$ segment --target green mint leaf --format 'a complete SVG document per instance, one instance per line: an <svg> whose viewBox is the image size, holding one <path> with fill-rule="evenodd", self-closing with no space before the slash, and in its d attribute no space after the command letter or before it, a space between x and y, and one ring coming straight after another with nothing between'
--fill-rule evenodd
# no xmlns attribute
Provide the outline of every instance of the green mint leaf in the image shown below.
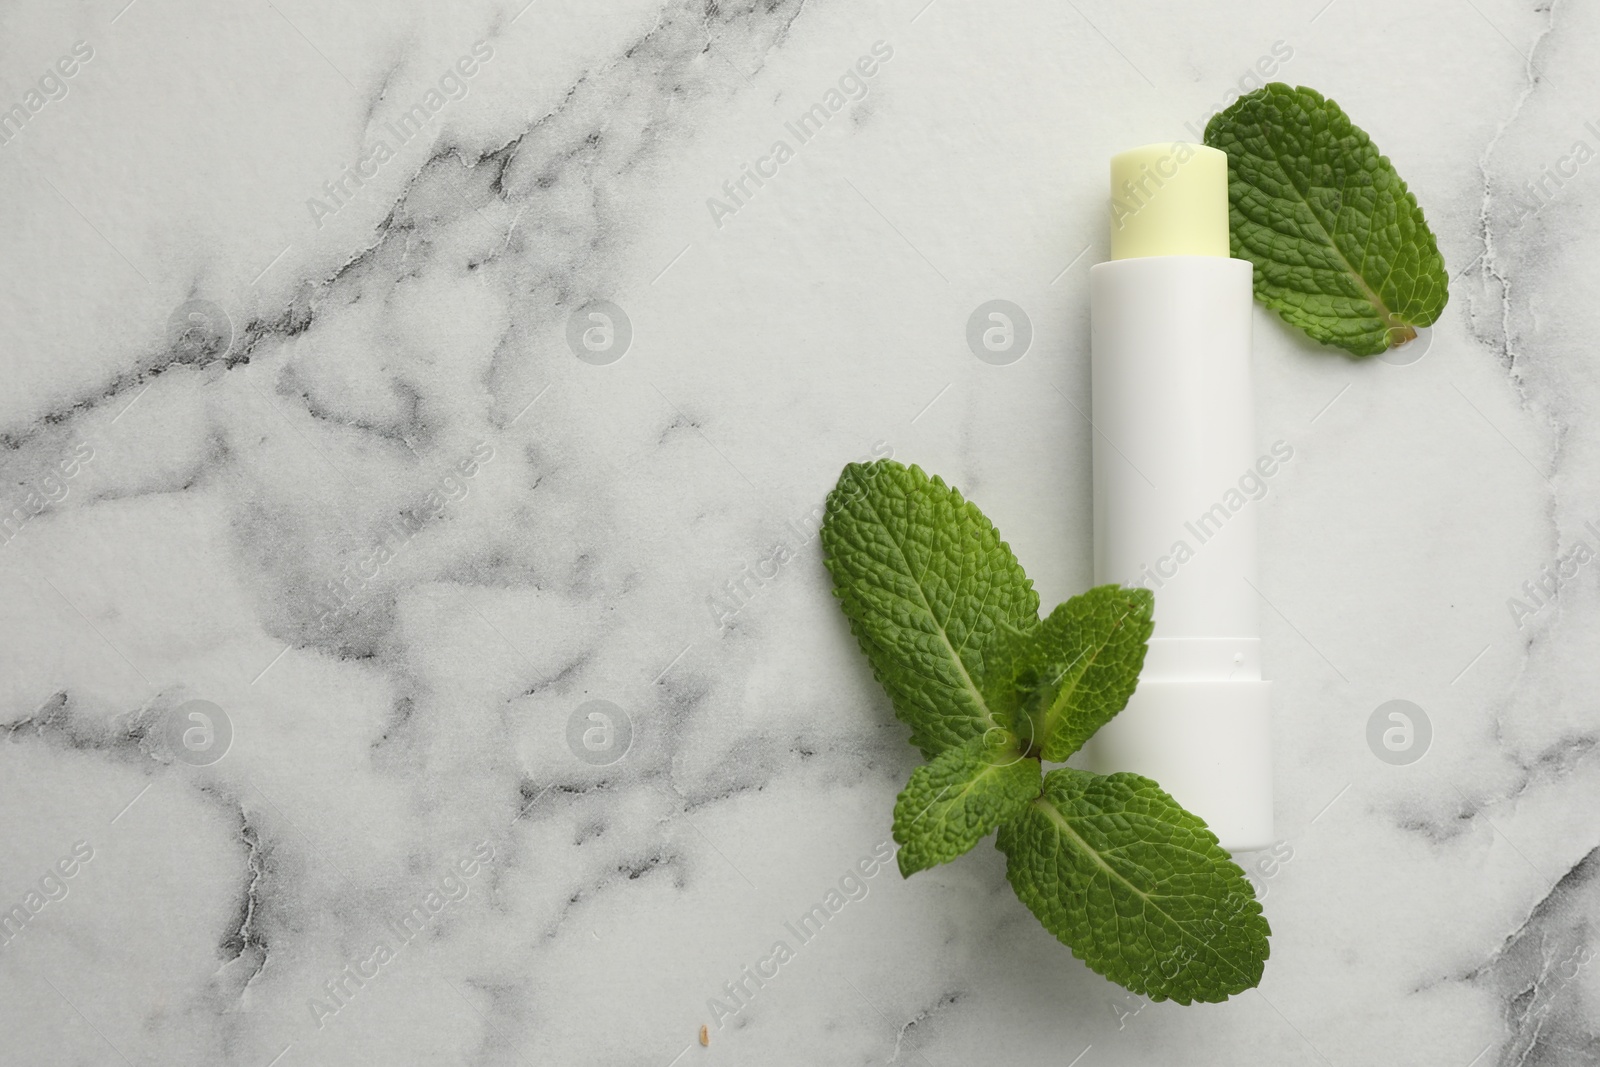
<svg viewBox="0 0 1600 1067"><path fill-rule="evenodd" d="M1417 328L1433 324L1448 301L1448 277L1435 239L1415 199L1388 160L1335 102L1308 88L1273 83L1244 96L1208 122L1204 143L1229 155L1231 253L1254 263L1255 297L1316 340L1361 356L1375 355L1415 337Z"/></svg>
<svg viewBox="0 0 1600 1067"><path fill-rule="evenodd" d="M1105 776L1063 767L1046 775L1042 792L1021 816L1002 825L996 845L1007 857L1008 877L1016 892L1042 924L1091 968L1135 993L1157 1000L1217 1002L1258 984L1269 952L1270 929L1245 877L1199 818L1184 810L1153 781L1127 772Z"/></svg>
<svg viewBox="0 0 1600 1067"><path fill-rule="evenodd" d="M981 511L938 478L888 459L846 466L828 500L820 538L835 588L852 630L893 703L897 716L911 728L911 739L927 758L982 735L1000 724L983 696L989 650L1001 627L1025 628L1038 625L1038 597L1013 554Z"/></svg>
<svg viewBox="0 0 1600 1067"><path fill-rule="evenodd" d="M1124 707L1137 685L1153 626L1153 594L1148 590L1106 585L1092 589L1057 606L1039 626L1026 633L1009 635L997 647L987 691L991 705L1016 717L1012 725L1046 761L1063 762Z"/></svg>
<svg viewBox="0 0 1600 1067"><path fill-rule="evenodd" d="M914 771L905 790L900 793L894 810L893 839L902 846L897 855L903 877L963 855L1003 822L1020 814L1041 790L1041 768L1038 760L1024 755L1014 735L999 729L944 752Z"/></svg>

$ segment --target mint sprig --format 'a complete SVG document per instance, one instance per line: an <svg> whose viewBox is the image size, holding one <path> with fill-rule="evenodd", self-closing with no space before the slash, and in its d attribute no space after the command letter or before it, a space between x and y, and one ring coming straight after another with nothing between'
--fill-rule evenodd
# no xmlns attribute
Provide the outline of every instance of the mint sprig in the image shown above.
<svg viewBox="0 0 1600 1067"><path fill-rule="evenodd" d="M1136 686L1154 621L1151 592L1105 585L1068 600L1040 621L1037 594L1007 545L981 511L938 478L890 460L846 466L828 500L821 539L836 593L853 632L927 763L915 770L895 806L893 829L903 876L958 858L995 829L1016 894L1044 926L1095 971L1152 1000L1220 1001L1260 982L1270 931L1248 881L1203 822L1149 780L1132 774L1098 775L1065 767L1044 774L1040 759L1061 762L1124 707Z"/></svg>
<svg viewBox="0 0 1600 1067"><path fill-rule="evenodd" d="M1275 82L1244 96L1209 121L1204 143L1228 154L1232 255L1253 262L1255 297L1316 340L1360 356L1374 355L1415 338L1417 329L1434 324L1448 301L1448 278L1437 243L1416 200L1391 163L1334 101L1311 89Z"/></svg>
<svg viewBox="0 0 1600 1067"><path fill-rule="evenodd" d="M917 468L883 461L846 466L829 498L820 538L846 615L877 676L926 759L980 736L999 725L983 694L993 636L1003 628L1037 625L1038 596L1013 555L984 514L937 478L930 478Z"/></svg>
<svg viewBox="0 0 1600 1067"><path fill-rule="evenodd" d="M1009 726L1034 741L1034 748L1046 761L1063 762L1083 746L1090 736L1125 706L1137 683L1153 626L1153 593L1106 584L1059 604L1040 625L1023 631L1008 631L997 643L990 674L990 702L1010 713Z"/></svg>

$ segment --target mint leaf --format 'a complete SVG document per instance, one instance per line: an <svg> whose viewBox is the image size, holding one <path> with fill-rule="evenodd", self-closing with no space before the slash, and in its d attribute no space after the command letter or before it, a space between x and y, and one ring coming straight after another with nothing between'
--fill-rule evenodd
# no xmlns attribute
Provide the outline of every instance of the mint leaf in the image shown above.
<svg viewBox="0 0 1600 1067"><path fill-rule="evenodd" d="M1023 634L1009 635L997 647L988 690L992 707L1014 710L1016 731L1031 740L1034 749L1050 762L1063 762L1124 707L1136 687L1152 629L1153 594L1148 590L1106 585L1092 589L1057 606L1039 626Z"/></svg>
<svg viewBox="0 0 1600 1067"><path fill-rule="evenodd" d="M1204 142L1229 156L1230 230L1233 256L1253 262L1255 297L1316 340L1361 356L1373 355L1416 337L1416 328L1433 324L1448 301L1448 277L1435 239L1415 199L1389 161L1333 101L1308 88L1273 83L1244 96L1208 122Z"/></svg>
<svg viewBox="0 0 1600 1067"><path fill-rule="evenodd" d="M821 537L828 567L851 628L916 743L932 762L916 770L896 803L893 831L904 876L959 856L997 826L1012 886L1044 925L1096 971L1152 999L1220 1000L1260 982L1270 929L1244 877L1202 822L1147 779L1131 774L1101 776L1067 768L1042 776L1038 758L1064 759L1124 706L1136 684L1150 633L1153 599L1149 591L1103 586L1067 601L1040 622L1037 595L1007 546L982 513L955 490L915 468L885 460L847 466L829 497Z"/></svg>
<svg viewBox="0 0 1600 1067"><path fill-rule="evenodd" d="M890 460L846 466L829 498L820 537L838 598L875 675L891 697L897 716L912 728L911 739L927 758L983 735L998 724L983 695L989 649L1001 625L1024 629L1038 624L1038 597L1014 556L982 512L938 478Z"/></svg>
<svg viewBox="0 0 1600 1067"><path fill-rule="evenodd" d="M1065 767L1045 775L1043 791L1019 818L1002 825L996 845L1007 857L1007 874L1017 894L1044 926L1096 972L1151 1000L1219 1001L1258 984L1268 955L1270 930L1247 880L1200 819L1186 811L1150 780L1127 772L1104 776Z"/></svg>
<svg viewBox="0 0 1600 1067"><path fill-rule="evenodd" d="M903 877L958 857L1006 820L1018 815L1041 790L1040 762L1023 754L1014 735L1000 729L947 750L914 771L905 790L900 793L894 810L893 837L901 846L897 859Z"/></svg>

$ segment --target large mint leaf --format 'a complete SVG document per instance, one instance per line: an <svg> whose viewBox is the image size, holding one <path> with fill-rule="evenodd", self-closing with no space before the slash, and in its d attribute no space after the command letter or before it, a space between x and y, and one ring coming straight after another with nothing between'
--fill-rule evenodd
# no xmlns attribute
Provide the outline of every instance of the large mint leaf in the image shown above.
<svg viewBox="0 0 1600 1067"><path fill-rule="evenodd" d="M950 861L966 852L1006 820L1018 815L1041 790L1041 768L1037 759L1023 755L1015 736L997 729L944 752L914 771L906 788L899 796L894 810L893 837L902 846L897 855L901 874L907 877L919 870Z"/></svg>
<svg viewBox="0 0 1600 1067"><path fill-rule="evenodd" d="M1415 199L1388 160L1335 102L1308 88L1273 83L1244 96L1208 122L1204 142L1227 153L1229 159L1230 229L1233 256L1253 262L1256 298L1315 339L1360 356L1374 355L1416 337L1416 329L1433 324L1448 301L1448 278L1435 239Z"/></svg>
<svg viewBox="0 0 1600 1067"><path fill-rule="evenodd" d="M912 728L911 741L930 759L997 726L996 718L982 696L990 647L1001 627L1025 628L1038 625L1038 597L1011 551L979 509L938 478L888 459L846 466L829 498L820 537L837 596L876 677L888 692L898 716Z"/></svg>
<svg viewBox="0 0 1600 1067"><path fill-rule="evenodd" d="M1035 629L1009 636L998 644L986 691L992 706L1015 717L1013 725L1048 762L1064 762L1125 706L1137 684L1152 629L1153 594L1149 590L1106 585L1092 589L1061 604Z"/></svg>
<svg viewBox="0 0 1600 1067"><path fill-rule="evenodd" d="M1021 816L1002 825L996 844L1008 859L1008 877L1018 896L1047 928L1091 968L1135 993L1157 1000L1217 1002L1258 984L1269 952L1269 927L1245 877L1199 818L1187 812L1151 780L1127 772L1105 776L1064 768L1046 774L1042 793Z"/></svg>

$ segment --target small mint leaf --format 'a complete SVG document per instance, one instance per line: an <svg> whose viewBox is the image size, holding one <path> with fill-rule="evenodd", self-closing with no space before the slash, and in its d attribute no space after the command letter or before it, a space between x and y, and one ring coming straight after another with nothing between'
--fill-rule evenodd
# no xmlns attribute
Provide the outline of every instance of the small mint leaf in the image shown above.
<svg viewBox="0 0 1600 1067"><path fill-rule="evenodd" d="M997 647L987 690L991 705L1009 713L1016 721L1011 724L1049 762L1064 762L1126 705L1138 682L1152 629L1153 594L1148 589L1098 586L1057 606L1043 622L1025 633L1008 632Z"/></svg>
<svg viewBox="0 0 1600 1067"><path fill-rule="evenodd" d="M1004 822L1020 813L1040 791L1042 769L1036 759L1024 756L1014 736L1000 729L946 751L915 770L894 808L893 839L902 846L897 855L902 876L955 859Z"/></svg>
<svg viewBox="0 0 1600 1067"><path fill-rule="evenodd" d="M1217 1002L1258 984L1269 952L1270 929L1247 879L1199 818L1184 810L1153 781L1127 772L1104 776L1065 767L1046 774L1042 792L1020 816L1002 825L996 845L1007 857L1007 875L1018 896L1044 926L1095 971L1135 993L1156 1000Z"/></svg>
<svg viewBox="0 0 1600 1067"><path fill-rule="evenodd" d="M1448 277L1435 239L1416 200L1388 160L1335 102L1308 88L1273 83L1244 96L1208 122L1204 143L1227 153L1229 161L1230 229L1233 256L1253 262L1256 298L1319 342L1339 347L1357 356L1374 355L1415 338L1417 329L1434 323L1448 302Z"/></svg>
<svg viewBox="0 0 1600 1067"><path fill-rule="evenodd" d="M1023 628L1038 624L1038 597L1014 555L982 512L938 478L888 459L846 466L828 500L821 536L826 562L851 629L893 703L897 716L912 729L911 741L929 758L984 734L998 724L983 696L989 650L1001 625Z"/></svg>

